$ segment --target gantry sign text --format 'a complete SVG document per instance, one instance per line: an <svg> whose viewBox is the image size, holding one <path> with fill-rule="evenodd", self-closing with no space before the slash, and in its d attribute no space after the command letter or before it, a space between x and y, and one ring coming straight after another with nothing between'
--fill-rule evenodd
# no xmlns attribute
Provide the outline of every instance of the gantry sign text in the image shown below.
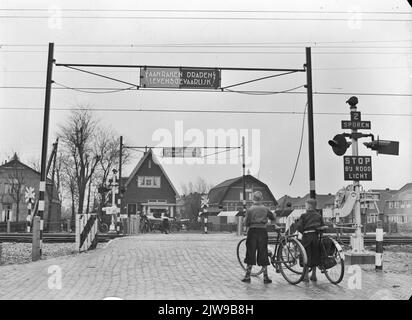
<svg viewBox="0 0 412 320"><path fill-rule="evenodd" d="M210 89L216 89L220 88L221 78L221 70L214 68L199 68L177 67L142 67L140 70L140 86L143 88L163 88Z"/></svg>

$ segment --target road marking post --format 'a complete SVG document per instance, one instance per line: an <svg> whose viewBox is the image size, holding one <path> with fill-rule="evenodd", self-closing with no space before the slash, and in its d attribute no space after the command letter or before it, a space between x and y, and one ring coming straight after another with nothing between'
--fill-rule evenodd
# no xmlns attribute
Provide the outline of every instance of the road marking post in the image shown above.
<svg viewBox="0 0 412 320"><path fill-rule="evenodd" d="M378 271L382 271L383 267L383 230L382 221L378 221L376 231L376 244L375 263L375 270Z"/></svg>

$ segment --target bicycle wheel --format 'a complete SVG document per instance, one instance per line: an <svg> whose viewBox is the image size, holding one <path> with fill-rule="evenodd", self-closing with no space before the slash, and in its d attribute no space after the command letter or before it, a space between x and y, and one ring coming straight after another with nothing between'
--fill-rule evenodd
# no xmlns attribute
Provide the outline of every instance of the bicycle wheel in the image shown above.
<svg viewBox="0 0 412 320"><path fill-rule="evenodd" d="M99 231L102 233L107 233L109 230L109 228L107 224L103 223L101 223L100 226Z"/></svg>
<svg viewBox="0 0 412 320"><path fill-rule="evenodd" d="M330 239L332 240L334 244L333 253L329 256L327 257L335 259L336 264L332 267L327 269L323 268L326 278L333 284L338 284L342 281L344 274L344 261L343 252L341 247L334 239Z"/></svg>
<svg viewBox="0 0 412 320"><path fill-rule="evenodd" d="M290 237L291 238L284 238L282 239L278 249L276 258L276 262L278 269L287 282L294 285L302 281L308 268L307 263L307 257L306 252L304 248L300 242L294 238Z"/></svg>
<svg viewBox="0 0 412 320"><path fill-rule="evenodd" d="M238 243L237 248L237 257L242 269L246 271L246 265L244 262L246 255L246 238L244 238ZM255 266L252 268L251 276L256 276L260 275L263 271L263 267ZM254 268L258 267L257 271L254 271Z"/></svg>

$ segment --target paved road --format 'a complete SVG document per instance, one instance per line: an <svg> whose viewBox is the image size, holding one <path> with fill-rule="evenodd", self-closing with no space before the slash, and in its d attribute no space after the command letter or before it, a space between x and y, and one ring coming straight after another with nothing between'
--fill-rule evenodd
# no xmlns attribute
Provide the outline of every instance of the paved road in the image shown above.
<svg viewBox="0 0 412 320"><path fill-rule="evenodd" d="M289 285L272 267L269 273L274 283L267 285L263 284L262 278L252 278L252 283L246 285L239 280L244 276L235 256L236 245L240 238L232 234L149 234L117 239L109 243L105 248L85 253L51 259L20 265L0 266L0 299L103 299L109 297L116 297L124 299L408 299L412 294L412 279L410 275L387 273L377 274L373 271L361 271L361 289L357 289L355 283L348 272L339 286L331 285L323 275L319 274L317 283L302 283L296 286ZM61 273L61 282L57 281Z"/></svg>

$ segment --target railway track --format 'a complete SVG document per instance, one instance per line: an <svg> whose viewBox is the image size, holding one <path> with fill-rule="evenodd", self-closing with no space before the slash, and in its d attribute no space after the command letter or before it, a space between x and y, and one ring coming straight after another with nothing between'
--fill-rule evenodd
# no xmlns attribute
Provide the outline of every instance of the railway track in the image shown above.
<svg viewBox="0 0 412 320"><path fill-rule="evenodd" d="M45 233L43 237L43 243L75 243L75 233ZM17 242L32 243L32 237L31 233L0 233L0 242ZM384 245L412 245L412 237L400 236L384 236ZM122 237L122 235L112 234L104 233L106 234L99 233L97 236L99 243L103 242L107 242L113 239L118 237ZM376 241L374 236L365 236L364 239L364 245L374 245ZM350 244L350 237L348 234L340 236L340 241L346 244ZM328 234L336 239L337 238L336 234ZM274 240L274 238L270 237L270 240Z"/></svg>
<svg viewBox="0 0 412 320"><path fill-rule="evenodd" d="M75 233L43 233L43 243L75 243ZM32 233L0 233L0 242L10 242L31 243L32 241ZM122 235L112 234L97 234L97 240L99 243L106 242L110 241L110 240L118 237L122 237Z"/></svg>
<svg viewBox="0 0 412 320"><path fill-rule="evenodd" d="M383 238L383 245L412 245L412 237L389 236L388 236ZM364 244L367 245L375 245L376 243L376 238L372 236L371 236L364 237ZM350 237L348 236L341 236L339 240L345 244L349 244L350 242ZM337 239L336 235L333 236L333 238Z"/></svg>

